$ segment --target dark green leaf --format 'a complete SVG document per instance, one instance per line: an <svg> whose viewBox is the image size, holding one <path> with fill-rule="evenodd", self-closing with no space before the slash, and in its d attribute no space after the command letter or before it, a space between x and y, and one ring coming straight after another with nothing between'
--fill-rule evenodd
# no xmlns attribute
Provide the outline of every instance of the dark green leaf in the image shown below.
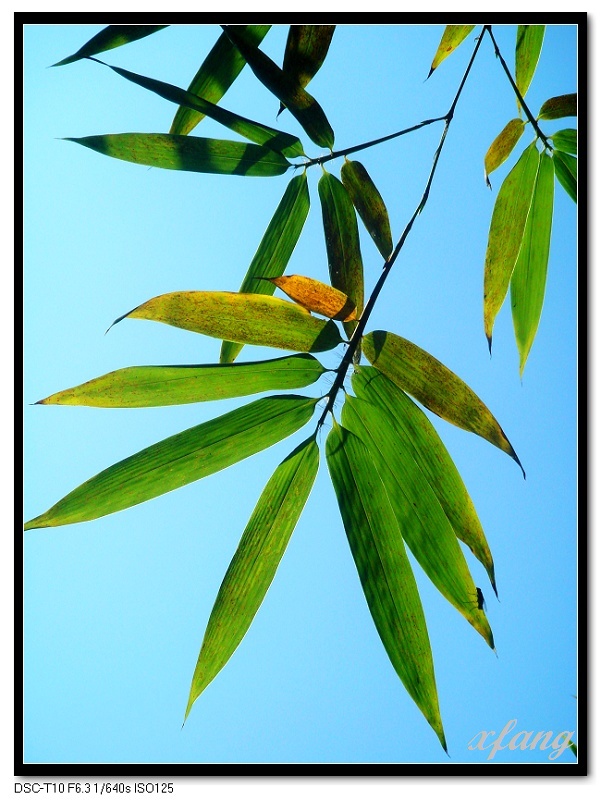
<svg viewBox="0 0 601 800"><path fill-rule="evenodd" d="M283 72L302 87L305 88L321 67L328 52L336 25L290 25L285 50L283 65ZM281 104L278 114L284 109L284 105Z"/></svg>
<svg viewBox="0 0 601 800"><path fill-rule="evenodd" d="M539 112L538 119L551 120L571 116L577 116L577 93L572 93L551 98L544 102Z"/></svg>
<svg viewBox="0 0 601 800"><path fill-rule="evenodd" d="M380 194L364 166L360 162L345 160L341 172L342 182L352 200L354 206L383 258L388 259L392 252L393 247L391 231L387 209Z"/></svg>
<svg viewBox="0 0 601 800"><path fill-rule="evenodd" d="M576 129L563 129L548 137L552 140L554 148L563 152L575 155L577 154L577 133Z"/></svg>
<svg viewBox="0 0 601 800"><path fill-rule="evenodd" d="M577 202L577 158L557 150L553 154L553 160L555 168L555 173L559 182L574 202Z"/></svg>
<svg viewBox="0 0 601 800"><path fill-rule="evenodd" d="M76 61L129 43L145 37L167 27L167 25L109 25L93 37L74 54L51 66L62 66Z"/></svg>
<svg viewBox="0 0 601 800"><path fill-rule="evenodd" d="M545 31L545 25L517 25L517 32L515 58L515 72L516 84L521 96L525 97L536 69L542 48Z"/></svg>

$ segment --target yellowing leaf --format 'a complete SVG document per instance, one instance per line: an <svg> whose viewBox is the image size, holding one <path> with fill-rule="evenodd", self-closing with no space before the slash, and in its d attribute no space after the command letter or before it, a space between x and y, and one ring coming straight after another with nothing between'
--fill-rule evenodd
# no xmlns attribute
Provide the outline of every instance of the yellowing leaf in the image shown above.
<svg viewBox="0 0 601 800"><path fill-rule="evenodd" d="M516 63L515 68L516 85L521 95L525 97L536 69L542 47L545 31L545 25L517 25L517 32L515 58Z"/></svg>
<svg viewBox="0 0 601 800"><path fill-rule="evenodd" d="M544 102L539 112L538 119L551 120L571 116L577 116L577 93L572 93L551 98Z"/></svg>
<svg viewBox="0 0 601 800"><path fill-rule="evenodd" d="M291 298L309 311L316 312L332 319L347 321L356 319L356 309L344 293L315 279L299 275L291 275L274 278L266 278L279 288Z"/></svg>
<svg viewBox="0 0 601 800"><path fill-rule="evenodd" d="M506 160L523 134L525 126L525 122L519 118L515 118L509 122L495 139L489 148L484 158L485 174L486 183L490 186L488 176Z"/></svg>
<svg viewBox="0 0 601 800"><path fill-rule="evenodd" d="M435 69L460 45L474 28L474 25L447 25L444 31L439 45L433 60L428 78L432 74Z"/></svg>
<svg viewBox="0 0 601 800"><path fill-rule="evenodd" d="M388 259L392 252L393 247L391 231L387 209L379 192L365 168L360 162L345 160L341 170L342 183L347 190L355 208L383 258Z"/></svg>

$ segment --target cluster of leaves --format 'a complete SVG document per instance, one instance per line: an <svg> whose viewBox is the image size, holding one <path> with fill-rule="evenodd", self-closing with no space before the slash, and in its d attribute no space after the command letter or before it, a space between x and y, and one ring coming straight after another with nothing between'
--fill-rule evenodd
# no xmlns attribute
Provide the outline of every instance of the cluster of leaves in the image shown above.
<svg viewBox="0 0 601 800"><path fill-rule="evenodd" d="M119 370L47 397L39 403L131 408L199 402L302 388L315 383L327 370L313 354L348 345L315 430L277 468L259 498L222 583L208 623L192 681L186 716L197 698L228 661L248 629L270 585L312 487L320 463L317 436L352 363L352 392L346 392L339 423L335 418L325 444L326 459L347 537L372 617L388 655L403 684L446 748L425 617L406 546L441 593L494 649L493 635L461 546L462 541L484 567L496 592L493 560L480 521L463 482L435 428L415 401L449 422L488 440L520 463L505 434L488 408L461 379L423 349L390 331L363 332L377 293L366 304L358 219L364 224L384 261L385 278L405 238L394 247L385 203L364 166L333 152L334 133L322 107L305 89L326 58L335 26L291 26L281 68L258 47L271 26L226 26L187 90L113 66L114 72L178 105L169 133L131 133L91 136L71 140L111 157L155 167L209 173L272 177L303 167L289 182L237 293L213 291L177 291L154 297L120 318L153 320L222 340L219 363L193 366L137 366ZM274 393L155 444L102 471L26 524L26 530L93 520L140 503L221 470L288 437L309 423L323 397ZM555 150L535 127L543 152L530 145L503 184L494 211L486 263L486 318L491 327L510 280L518 340L526 355L533 337L532 322L542 302L550 228L553 173L569 191L575 135L565 130L551 137ZM329 155L310 159L298 137L233 113L217 104L246 65L292 115L313 144L329 150ZM306 170L318 164L322 170L318 188L330 283L284 273L311 209ZM59 66L84 58L100 63L97 54L150 34L167 26L109 26ZM532 26L519 26L517 88L521 106L535 67L543 35ZM487 175L507 158L526 125L520 118L496 139L486 157ZM249 143L188 135L207 116L247 139ZM474 26L447 26L430 72L467 37ZM248 343L291 351L295 354L264 361L234 362ZM562 116L571 110L570 100L555 98L542 107L539 119ZM344 157L339 179L322 165L338 155ZM291 299L274 297L277 287Z"/></svg>

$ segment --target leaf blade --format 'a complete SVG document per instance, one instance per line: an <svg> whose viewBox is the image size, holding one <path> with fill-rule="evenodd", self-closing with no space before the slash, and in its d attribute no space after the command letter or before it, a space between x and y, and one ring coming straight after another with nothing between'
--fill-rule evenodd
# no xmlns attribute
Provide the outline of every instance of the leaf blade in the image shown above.
<svg viewBox="0 0 601 800"><path fill-rule="evenodd" d="M577 159L569 154L557 150L553 152L553 161L555 169L555 173L559 182L567 193L576 204L577 202Z"/></svg>
<svg viewBox="0 0 601 800"><path fill-rule="evenodd" d="M315 279L300 275L291 275L275 278L267 278L293 300L309 311L321 314L329 318L344 321L354 320L356 316L356 310L346 294L334 288Z"/></svg>
<svg viewBox="0 0 601 800"><path fill-rule="evenodd" d="M364 166L359 162L346 159L341 169L341 178L354 206L383 258L387 260L393 249L393 245L388 212L383 199Z"/></svg>
<svg viewBox="0 0 601 800"><path fill-rule="evenodd" d="M509 156L524 132L525 126L525 122L519 118L514 118L506 125L490 146L484 158L485 174L486 183L490 187L488 176L503 163Z"/></svg>
<svg viewBox="0 0 601 800"><path fill-rule="evenodd" d="M538 119L548 120L552 120L570 116L577 116L577 93L571 93L553 97L543 103L539 112Z"/></svg>
<svg viewBox="0 0 601 800"><path fill-rule="evenodd" d="M515 74L516 86L524 99L536 70L542 48L545 32L545 25L517 25L515 60Z"/></svg>
<svg viewBox="0 0 601 800"><path fill-rule="evenodd" d="M166 25L109 25L89 40L74 54L52 65L54 67L66 65L76 61L138 40L170 26Z"/></svg>
<svg viewBox="0 0 601 800"><path fill-rule="evenodd" d="M327 55L336 26L332 25L291 25L289 31L286 43L282 71L303 88L307 86L323 64ZM281 103L278 114L286 107Z"/></svg>
<svg viewBox="0 0 601 800"><path fill-rule="evenodd" d="M563 129L552 134L549 138L552 140L554 148L566 153L576 155L577 153L577 130L573 128L569 129Z"/></svg>
<svg viewBox="0 0 601 800"><path fill-rule="evenodd" d="M440 42L431 65L430 71L428 77L429 78L437 67L460 45L475 27L475 25L446 25Z"/></svg>

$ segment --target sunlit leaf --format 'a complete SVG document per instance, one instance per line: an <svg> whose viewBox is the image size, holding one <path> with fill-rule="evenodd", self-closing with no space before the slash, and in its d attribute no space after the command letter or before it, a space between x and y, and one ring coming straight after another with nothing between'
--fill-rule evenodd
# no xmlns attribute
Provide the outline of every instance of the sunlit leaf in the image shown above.
<svg viewBox="0 0 601 800"><path fill-rule="evenodd" d="M264 489L246 527L236 552L228 568L211 613L194 673L186 713L186 718L194 702L227 662L245 635L267 592L314 483L319 463L319 450L312 436L294 450L277 468Z"/></svg>
<svg viewBox="0 0 601 800"><path fill-rule="evenodd" d="M495 139L489 148L484 159L486 185L490 186L488 176L504 162L509 156L524 132L525 126L525 122L519 118L515 118L509 122Z"/></svg>
<svg viewBox="0 0 601 800"><path fill-rule="evenodd" d="M522 375L539 324L544 298L551 237L554 197L554 170L553 159L544 152L540 154L540 162L534 190L531 209L528 218L521 248L511 279L511 301L514 330L520 358L520 375Z"/></svg>
<svg viewBox="0 0 601 800"><path fill-rule="evenodd" d="M433 60L428 77L430 77L433 72L465 39L476 25L447 25L444 31L439 45Z"/></svg>
<svg viewBox="0 0 601 800"><path fill-rule="evenodd" d="M545 25L517 25L517 32L515 58L515 73L516 85L521 95L525 97L536 69L542 48L545 31Z"/></svg>
<svg viewBox="0 0 601 800"><path fill-rule="evenodd" d="M290 25L285 50L283 64L283 72L302 87L305 88L321 67L328 52L336 25ZM280 104L279 114L284 109L284 105Z"/></svg>
<svg viewBox="0 0 601 800"><path fill-rule="evenodd" d="M129 43L145 37L169 26L167 25L109 25L93 37L74 54L51 66L62 66L76 61Z"/></svg>
<svg viewBox="0 0 601 800"><path fill-rule="evenodd" d="M279 277L284 271L299 239L309 211L310 203L306 173L302 172L291 180L264 234L239 290L242 293L251 293L271 295L275 292L275 286L267 281L260 279L266 277ZM234 361L244 345L236 342L224 341L221 348L220 361L226 363Z"/></svg>
<svg viewBox="0 0 601 800"><path fill-rule="evenodd" d="M559 182L574 202L577 202L577 158L557 150L553 154L553 160L555 168L555 173Z"/></svg>
<svg viewBox="0 0 601 800"><path fill-rule="evenodd" d="M221 99L247 63L226 34L222 33L204 61L188 87L189 92L215 104ZM186 135L204 118L204 114L183 105L178 109L173 120L169 133ZM253 43L257 45L261 42L272 25L247 25L245 33L246 37Z"/></svg>
<svg viewBox="0 0 601 800"><path fill-rule="evenodd" d="M165 134L125 133L75 138L69 137L66 141L73 141L107 156L139 164L167 169L209 173L256 176L275 176L283 174L291 165L282 155L266 147L232 141Z"/></svg>
<svg viewBox="0 0 601 800"><path fill-rule="evenodd" d="M315 358L304 353L272 360L237 364L182 366L139 366L120 369L43 399L38 404L76 405L109 408L130 408L163 406L208 401L238 397L265 391L301 388L314 383L326 370Z"/></svg>
<svg viewBox="0 0 601 800"><path fill-rule="evenodd" d="M327 461L345 530L370 612L390 660L406 689L436 733L446 751L446 744L439 707L432 656L425 618L413 572L405 551L397 520L374 462L367 448L358 437L335 423L326 442Z"/></svg>
<svg viewBox="0 0 601 800"><path fill-rule="evenodd" d="M332 349L342 342L339 330L334 322L315 318L298 304L265 295L210 291L170 292L153 298L115 320L115 324L126 318L143 319L160 322L197 333L238 342L304 352L319 352Z"/></svg>
<svg viewBox="0 0 601 800"><path fill-rule="evenodd" d="M334 134L322 108L312 96L284 72L265 54L249 41L237 26L221 26L244 57L257 78L280 100L297 120L314 143L322 147L332 149L334 144Z"/></svg>
<svg viewBox="0 0 601 800"><path fill-rule="evenodd" d="M551 120L571 116L577 116L577 93L572 93L551 98L544 102L539 112L538 119Z"/></svg>
<svg viewBox="0 0 601 800"><path fill-rule="evenodd" d="M356 309L344 293L315 279L299 275L291 275L275 278L267 278L293 300L301 305L309 311L321 314L332 319L346 321L356 319Z"/></svg>
<svg viewBox="0 0 601 800"><path fill-rule="evenodd" d="M26 523L25 529L57 526L92 520L134 506L226 468L286 438L308 422L319 399L285 394L261 399L163 440L115 464L79 486L43 514Z"/></svg>
<svg viewBox="0 0 601 800"><path fill-rule="evenodd" d="M490 350L492 343L492 334L495 319L503 303L509 287L510 280L521 245L527 217L530 207L534 184L538 167L539 155L533 142L523 153L517 163L506 177L501 186L496 200L492 216L485 259L484 280L484 326Z"/></svg>
<svg viewBox="0 0 601 800"><path fill-rule="evenodd" d="M359 162L345 159L341 171L342 182L352 200L354 206L383 258L387 260L392 252L393 246L388 212L380 194L364 166Z"/></svg>
<svg viewBox="0 0 601 800"><path fill-rule="evenodd" d="M433 356L409 341L392 333L379 330L363 336L362 345L363 351L370 363L390 379L396 386L410 394L428 409L449 422L484 438L508 454L521 466L518 457L499 424L489 410L473 391L457 376Z"/></svg>
<svg viewBox="0 0 601 800"><path fill-rule="evenodd" d="M575 155L577 154L577 133L576 129L563 129L553 134L549 137L552 140L554 148L563 152Z"/></svg>

